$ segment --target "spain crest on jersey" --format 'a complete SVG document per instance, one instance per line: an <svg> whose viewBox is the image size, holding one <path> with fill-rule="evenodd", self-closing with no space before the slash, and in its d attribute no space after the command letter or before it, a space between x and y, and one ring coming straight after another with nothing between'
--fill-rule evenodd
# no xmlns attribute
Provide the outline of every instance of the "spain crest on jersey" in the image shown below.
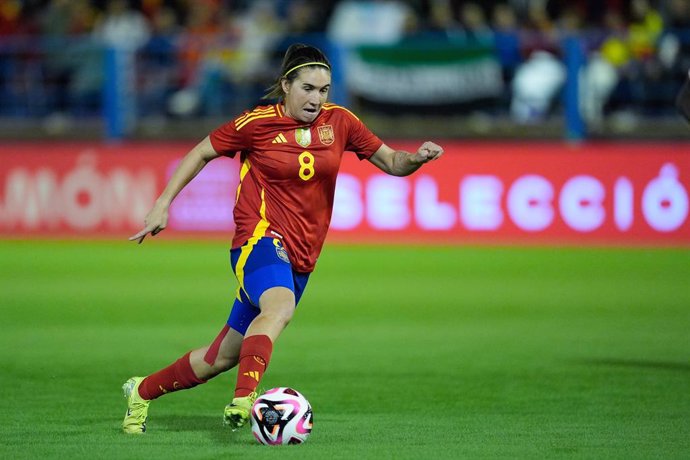
<svg viewBox="0 0 690 460"><path fill-rule="evenodd" d="M303 147L308 147L311 143L311 132L309 127L305 128L297 128L295 131L295 138L298 143Z"/></svg>
<svg viewBox="0 0 690 460"><path fill-rule="evenodd" d="M332 125L323 125L318 127L319 138L322 144L327 145L331 145L334 141L334 131Z"/></svg>

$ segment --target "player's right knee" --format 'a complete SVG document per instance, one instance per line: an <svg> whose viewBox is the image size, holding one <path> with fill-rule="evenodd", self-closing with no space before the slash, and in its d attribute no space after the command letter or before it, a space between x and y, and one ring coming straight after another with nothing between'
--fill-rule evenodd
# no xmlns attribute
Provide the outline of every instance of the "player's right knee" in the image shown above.
<svg viewBox="0 0 690 460"><path fill-rule="evenodd" d="M259 300L259 305L262 315L267 316L271 316L279 319L289 321L291 319L295 309L295 298L294 294L290 289L282 287L276 287L266 290L261 296Z"/></svg>
<svg viewBox="0 0 690 460"><path fill-rule="evenodd" d="M287 326L291 320L294 314L295 309L294 305L284 304L285 305L275 306L273 308L267 309L261 313L264 317L269 319L274 324L282 326L283 328Z"/></svg>

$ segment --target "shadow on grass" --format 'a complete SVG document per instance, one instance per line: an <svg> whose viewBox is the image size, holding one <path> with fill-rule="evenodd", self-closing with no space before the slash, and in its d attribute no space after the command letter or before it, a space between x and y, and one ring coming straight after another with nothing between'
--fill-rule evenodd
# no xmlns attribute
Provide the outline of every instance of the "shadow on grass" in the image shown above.
<svg viewBox="0 0 690 460"><path fill-rule="evenodd" d="M222 424L220 417L216 416L170 415L163 415L155 417L155 422L160 428L172 433L179 432L183 432L187 433L191 432L206 433L211 440L215 443L226 445L229 443L236 445L254 445L255 443L251 433L251 428L245 427L238 432L234 432Z"/></svg>
<svg viewBox="0 0 690 460"><path fill-rule="evenodd" d="M652 369L690 372L690 363L681 362L655 361L632 359L622 359L602 358L600 359L590 359L582 361L586 364L607 367L612 367Z"/></svg>

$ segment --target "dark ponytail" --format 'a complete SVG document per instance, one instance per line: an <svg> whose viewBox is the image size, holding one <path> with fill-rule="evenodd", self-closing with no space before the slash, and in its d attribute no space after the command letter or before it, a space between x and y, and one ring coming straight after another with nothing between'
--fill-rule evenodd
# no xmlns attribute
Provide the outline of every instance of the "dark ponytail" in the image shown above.
<svg viewBox="0 0 690 460"><path fill-rule="evenodd" d="M285 96L281 84L284 79L291 83L296 78L302 68L325 67L330 71L331 65L325 54L315 47L299 43L290 46L285 53L281 66L280 74L275 83L267 89L267 93L263 97L263 99L281 99Z"/></svg>

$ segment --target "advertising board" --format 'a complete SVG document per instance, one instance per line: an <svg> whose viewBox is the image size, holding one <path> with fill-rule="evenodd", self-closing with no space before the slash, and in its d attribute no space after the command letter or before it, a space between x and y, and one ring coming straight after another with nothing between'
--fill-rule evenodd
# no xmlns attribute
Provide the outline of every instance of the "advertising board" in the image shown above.
<svg viewBox="0 0 690 460"><path fill-rule="evenodd" d="M666 245L690 243L689 197L690 183L690 156L682 143L633 144L629 143L571 145L560 143L476 143L444 141L445 155L409 177L391 177L346 152L339 175L329 240L380 242L396 241L457 243ZM49 144L32 143L4 145L0 154L0 235L7 237L124 236L140 230L145 216L183 154L192 146L184 143L139 143L107 145L80 143ZM239 168L238 161L224 158L211 162L185 189L171 206L168 236L186 235L231 237L234 227L232 213ZM387 142L391 145L412 152L420 142Z"/></svg>

